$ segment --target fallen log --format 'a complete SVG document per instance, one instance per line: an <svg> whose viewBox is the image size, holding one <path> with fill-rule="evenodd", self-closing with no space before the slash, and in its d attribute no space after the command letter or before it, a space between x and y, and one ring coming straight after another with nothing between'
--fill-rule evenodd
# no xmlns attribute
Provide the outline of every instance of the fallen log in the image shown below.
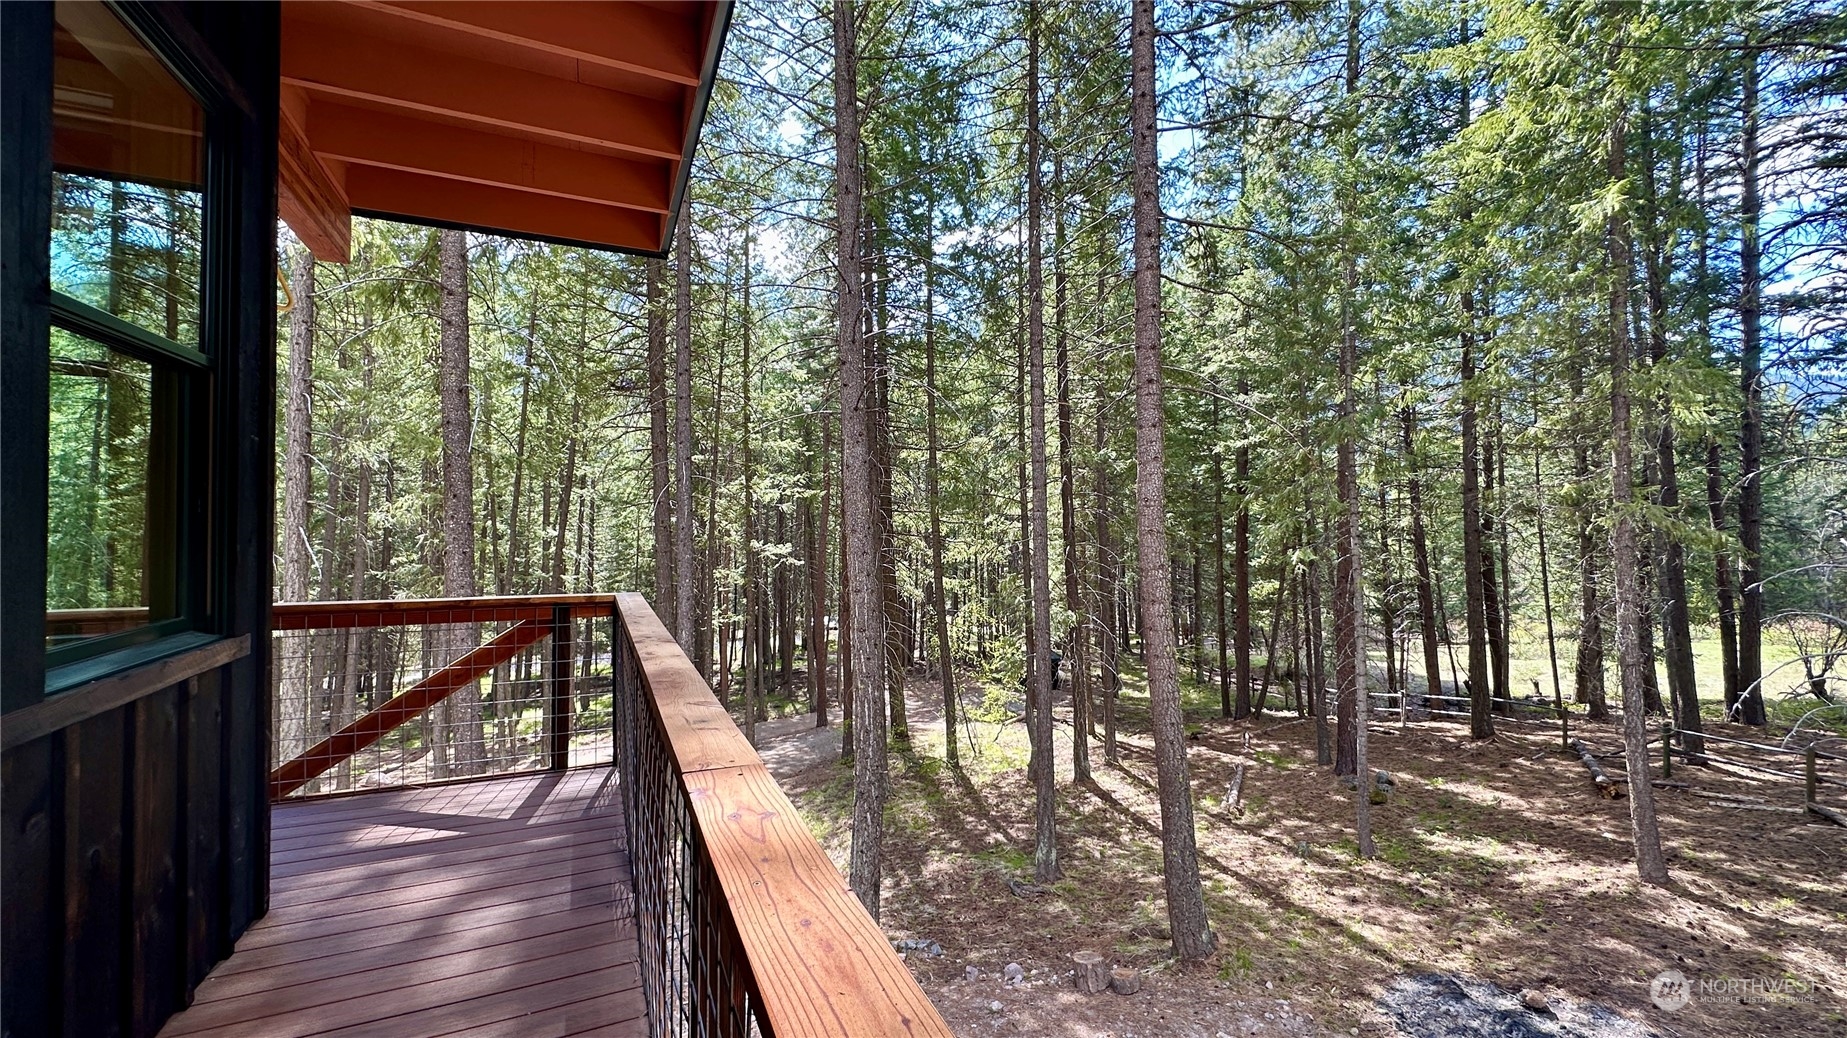
<svg viewBox="0 0 1847 1038"><path fill-rule="evenodd" d="M1230 784L1228 795L1228 802L1232 813L1239 816L1243 815L1242 800L1242 786L1245 775L1245 764L1241 762L1235 766L1234 775Z"/></svg>
<svg viewBox="0 0 1847 1038"><path fill-rule="evenodd" d="M1690 794L1699 798L1760 804L1767 804L1768 800L1764 797L1750 794L1738 794L1697 790L1690 790Z"/></svg>
<svg viewBox="0 0 1847 1038"><path fill-rule="evenodd" d="M1573 739L1570 743L1571 748L1578 753L1582 764L1589 773L1600 795L1610 799L1618 798L1621 794L1620 788L1605 772L1598 760L1580 740Z"/></svg>
<svg viewBox="0 0 1847 1038"><path fill-rule="evenodd" d="M1847 815L1836 809L1820 804L1811 802L1806 805L1809 812L1827 820L1838 826L1847 827Z"/></svg>

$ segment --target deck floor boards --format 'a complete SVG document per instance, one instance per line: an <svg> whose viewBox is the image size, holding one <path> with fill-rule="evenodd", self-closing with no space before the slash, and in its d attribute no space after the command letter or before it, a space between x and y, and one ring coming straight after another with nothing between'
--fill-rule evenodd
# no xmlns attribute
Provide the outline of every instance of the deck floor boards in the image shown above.
<svg viewBox="0 0 1847 1038"><path fill-rule="evenodd" d="M253 926L199 988L192 1007L170 1019L161 1038L368 1036L516 1035L531 1038L601 1035L639 1038L647 1032L638 972L632 881L614 772L598 768L278 804L273 810L271 912Z"/></svg>

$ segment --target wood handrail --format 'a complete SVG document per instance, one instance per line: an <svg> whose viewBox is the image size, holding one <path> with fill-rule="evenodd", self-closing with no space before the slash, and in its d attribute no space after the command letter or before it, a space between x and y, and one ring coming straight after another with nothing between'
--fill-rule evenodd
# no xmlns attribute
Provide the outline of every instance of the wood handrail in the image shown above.
<svg viewBox="0 0 1847 1038"><path fill-rule="evenodd" d="M949 1037L953 1033L805 825L797 811L642 596L618 594L617 609L641 679L636 694L646 697L695 832L686 845L715 879L722 904L744 961L757 1009L769 1034L846 1038L886 1035ZM628 798L659 796L667 791L628 789ZM631 843L640 836L631 826Z"/></svg>
<svg viewBox="0 0 1847 1038"><path fill-rule="evenodd" d="M611 615L614 596L608 593L520 595L453 598L294 602L275 603L271 607L271 630L346 629L366 627L417 625L439 623L518 621L552 618L559 607L569 608L574 618Z"/></svg>
<svg viewBox="0 0 1847 1038"><path fill-rule="evenodd" d="M378 741L390 731L483 676L551 633L551 626L527 620L517 623L348 725L299 756L275 769L270 776L270 799L279 800L339 763Z"/></svg>

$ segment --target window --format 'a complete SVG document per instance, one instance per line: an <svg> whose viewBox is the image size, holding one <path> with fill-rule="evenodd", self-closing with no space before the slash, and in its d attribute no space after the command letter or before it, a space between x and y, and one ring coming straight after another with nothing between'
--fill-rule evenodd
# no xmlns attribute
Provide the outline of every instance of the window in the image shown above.
<svg viewBox="0 0 1847 1038"><path fill-rule="evenodd" d="M53 112L52 288L62 296L101 310L180 346L198 347L204 115L200 105L114 14L100 3L64 1L56 4Z"/></svg>
<svg viewBox="0 0 1847 1038"><path fill-rule="evenodd" d="M51 332L46 644L52 666L190 627L187 523L188 479L204 467L187 465L187 445L204 439L189 400L203 399L211 364L202 350L201 278L204 234L205 115L201 104L119 18L101 3L63 0L55 5L51 242Z"/></svg>

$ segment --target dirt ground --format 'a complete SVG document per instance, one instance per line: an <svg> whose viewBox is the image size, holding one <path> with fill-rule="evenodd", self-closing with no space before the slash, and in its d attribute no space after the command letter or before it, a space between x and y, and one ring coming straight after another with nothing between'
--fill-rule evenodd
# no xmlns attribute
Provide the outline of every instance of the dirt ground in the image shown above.
<svg viewBox="0 0 1847 1038"><path fill-rule="evenodd" d="M1158 808L1144 700L1124 692L1119 763L1108 763L1094 742L1091 781L1073 783L1070 716L1058 712L1060 880L1020 897L1008 880L1031 883L1032 793L1025 776L1026 732L1020 723L973 724L965 731L960 770L945 766L935 684L912 679L912 748L892 756L892 797L886 823L884 925L890 937L924 945L906 954L916 975L959 1035L1180 1036L1421 1035L1417 1022L1401 1027L1377 1002L1390 985L1412 974L1441 973L1547 996L1554 1006L1603 1006L1658 1036L1847 1036L1847 829L1803 820L1800 782L1681 766L1656 799L1674 883L1664 890L1639 884L1632 862L1627 801L1598 798L1578 760L1559 751L1557 729L1505 723L1496 739L1476 744L1454 723L1375 721L1371 763L1395 779L1389 802L1372 810L1379 857L1359 861L1353 836L1353 795L1315 765L1313 722L1274 716L1252 723L1188 716L1202 878L1219 949L1204 963L1181 967L1171 958L1162 890ZM847 857L852 778L837 762L838 734L797 716L765 726L763 755L839 864ZM1091 948L1145 975L1141 993L1081 996L1070 982L1069 954ZM1650 982L1675 969L1693 986L1691 1002L1671 1012L1651 1003ZM1615 754L1621 734L1607 725L1576 732L1598 752ZM1241 813L1226 802L1236 764L1246 764ZM1537 1014L1532 1034L1568 1034L1551 1014ZM1002 976L1011 962L1023 975L1011 984Z"/></svg>

